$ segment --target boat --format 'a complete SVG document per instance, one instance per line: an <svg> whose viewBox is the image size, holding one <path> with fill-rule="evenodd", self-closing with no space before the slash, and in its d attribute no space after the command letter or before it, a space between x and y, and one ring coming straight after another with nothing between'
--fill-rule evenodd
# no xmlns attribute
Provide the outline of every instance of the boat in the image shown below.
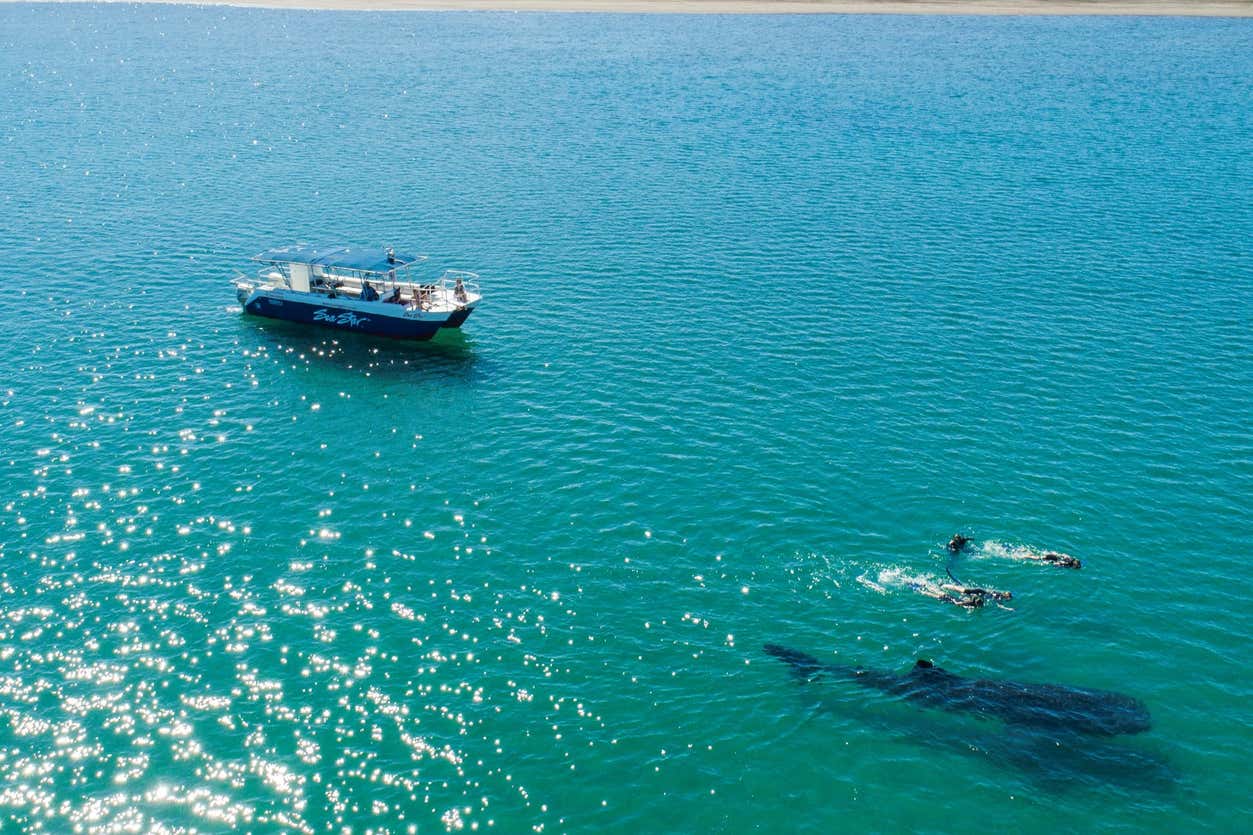
<svg viewBox="0 0 1253 835"><path fill-rule="evenodd" d="M413 266L426 260L426 256L398 254L391 248L299 244L266 250L250 259L262 265L254 278L240 273L233 281L240 304L248 314L408 340L429 340L441 330L459 328L482 300L477 273L446 269L438 279L423 280L414 275Z"/></svg>

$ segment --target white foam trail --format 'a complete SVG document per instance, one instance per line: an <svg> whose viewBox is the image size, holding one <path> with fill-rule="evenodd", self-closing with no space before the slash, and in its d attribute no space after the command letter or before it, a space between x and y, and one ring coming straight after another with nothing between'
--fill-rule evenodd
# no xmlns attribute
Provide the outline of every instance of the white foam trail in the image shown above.
<svg viewBox="0 0 1253 835"><path fill-rule="evenodd" d="M935 575L927 574L912 574L899 567L891 567L880 570L878 577L878 583L883 587L889 587L908 589L914 589L920 586L926 586L937 587L940 581Z"/></svg>
<svg viewBox="0 0 1253 835"><path fill-rule="evenodd" d="M863 573L856 578L857 582L868 588L881 594L887 594L888 590L883 585L871 580Z"/></svg>
<svg viewBox="0 0 1253 835"><path fill-rule="evenodd" d="M983 543L971 554L976 557L985 557L1004 558L1020 560L1029 559L1039 559L1043 552L1028 546L994 541L988 541Z"/></svg>

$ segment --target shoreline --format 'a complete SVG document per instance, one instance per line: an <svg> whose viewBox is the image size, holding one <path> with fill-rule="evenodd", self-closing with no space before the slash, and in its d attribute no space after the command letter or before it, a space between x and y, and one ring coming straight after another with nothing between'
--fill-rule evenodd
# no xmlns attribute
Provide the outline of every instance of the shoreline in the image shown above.
<svg viewBox="0 0 1253 835"><path fill-rule="evenodd" d="M94 0L98 2L153 3L176 5L212 5L280 9L360 11L512 11L582 13L683 14L857 14L1008 16L1152 16L1253 18L1253 0L1032 0ZM33 0L42 3L89 2L93 0ZM29 0L0 0L0 3L25 2Z"/></svg>

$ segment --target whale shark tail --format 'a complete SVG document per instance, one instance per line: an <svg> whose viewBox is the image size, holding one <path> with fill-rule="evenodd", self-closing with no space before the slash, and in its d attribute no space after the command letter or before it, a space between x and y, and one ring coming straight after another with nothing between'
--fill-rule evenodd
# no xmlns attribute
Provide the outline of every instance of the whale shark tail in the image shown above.
<svg viewBox="0 0 1253 835"><path fill-rule="evenodd" d="M823 670L823 664L816 658L808 654L772 643L766 643L763 648L765 652L787 663L792 673L796 678L807 681L814 679Z"/></svg>

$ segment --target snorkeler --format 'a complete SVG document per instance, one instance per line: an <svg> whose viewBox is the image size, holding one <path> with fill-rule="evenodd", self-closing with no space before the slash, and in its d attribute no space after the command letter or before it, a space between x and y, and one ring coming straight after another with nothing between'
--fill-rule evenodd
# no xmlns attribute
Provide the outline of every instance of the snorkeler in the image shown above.
<svg viewBox="0 0 1253 835"><path fill-rule="evenodd" d="M1026 548L1015 548L1006 555L1014 559L1034 561L1071 569L1079 569L1083 566L1080 560L1068 554L1054 551L1037 551ZM957 532L946 545L946 550L951 554L956 555L963 552L971 542L970 538Z"/></svg>
<svg viewBox="0 0 1253 835"><path fill-rule="evenodd" d="M985 598L981 595L958 593L950 593L946 588L927 582L907 582L908 586L922 595L963 608L971 609L982 608L985 604Z"/></svg>
<svg viewBox="0 0 1253 835"><path fill-rule="evenodd" d="M958 533L951 538L946 547L949 552L955 554L959 553L965 549L966 545L970 542L970 538Z"/></svg>
<svg viewBox="0 0 1253 835"><path fill-rule="evenodd" d="M1063 553L1051 551L1045 551L1038 555L1032 554L1026 558L1033 559L1062 567L1077 569L1081 568L1082 564L1080 560L1070 555Z"/></svg>
<svg viewBox="0 0 1253 835"><path fill-rule="evenodd" d="M964 596L979 598L983 600L990 599L997 602L1013 600L1013 592L987 588L967 586L952 574L951 569L946 567L946 573L953 584L941 584L940 589Z"/></svg>

